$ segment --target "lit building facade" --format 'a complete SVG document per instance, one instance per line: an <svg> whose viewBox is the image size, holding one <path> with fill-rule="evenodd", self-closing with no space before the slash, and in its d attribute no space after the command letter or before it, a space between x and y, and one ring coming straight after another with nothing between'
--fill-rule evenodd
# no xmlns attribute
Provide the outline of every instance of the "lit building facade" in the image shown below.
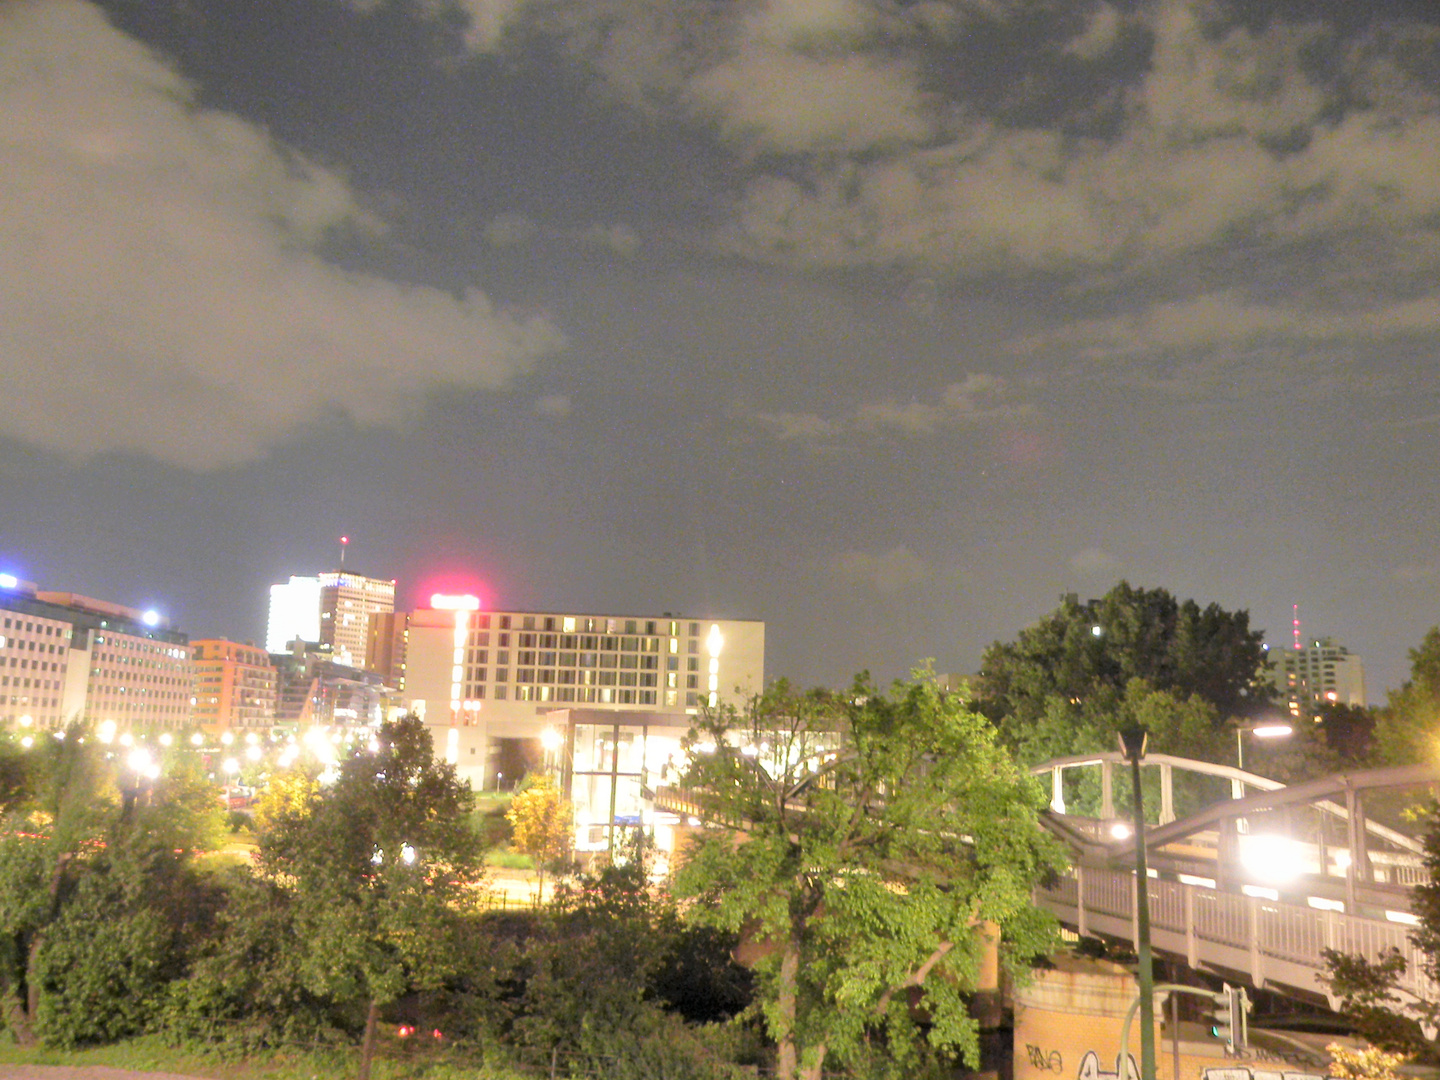
<svg viewBox="0 0 1440 1080"><path fill-rule="evenodd" d="M233 728L266 728L274 723L277 688L277 672L267 651L249 642L240 643L223 639L199 639L191 642L195 679L192 709L192 722L207 730L218 731Z"/></svg>
<svg viewBox="0 0 1440 1080"><path fill-rule="evenodd" d="M188 636L171 628L162 616L72 593L47 592L7 575L0 575L0 634L5 635L4 668L0 673L0 717L24 725L26 716L37 726L58 727L73 719L144 729L181 728L189 724L193 674Z"/></svg>
<svg viewBox="0 0 1440 1080"><path fill-rule="evenodd" d="M385 688L380 676L336 662L328 646L307 646L302 643L286 654L271 654L278 676L274 723L302 726L315 725L353 726L378 723L384 718Z"/></svg>
<svg viewBox="0 0 1440 1080"><path fill-rule="evenodd" d="M317 643L329 647L334 661L344 666L373 671L369 655L370 622L375 615L394 613L395 581L368 577L344 571L334 571L308 577L292 576L288 582L271 586L270 610L266 638L266 651L278 655L289 654L293 642Z"/></svg>
<svg viewBox="0 0 1440 1080"><path fill-rule="evenodd" d="M34 598L34 586L7 575L0 577L0 723L24 727L60 728L68 719L66 687L70 660L71 624Z"/></svg>
<svg viewBox="0 0 1440 1080"><path fill-rule="evenodd" d="M597 615L481 610L475 597L436 597L430 607L409 613L403 701L435 730L436 752L448 758L478 788L490 782L499 765L489 760L501 740L539 740L555 711L574 708L669 717L674 726L685 727L702 706L725 700L742 700L764 688L764 622L702 619L668 615Z"/></svg>
<svg viewBox="0 0 1440 1080"><path fill-rule="evenodd" d="M394 612L396 581L377 579L347 572L334 572L319 574L320 594L320 644L329 645L338 664L369 671L367 651L369 621L374 615Z"/></svg>
<svg viewBox="0 0 1440 1080"><path fill-rule="evenodd" d="M265 646L268 653L288 653L293 641L316 642L320 641L320 581L318 577L306 577L292 576L288 582L272 585L270 589L270 603Z"/></svg>
<svg viewBox="0 0 1440 1080"><path fill-rule="evenodd" d="M1318 706L1329 703L1363 706L1368 703L1363 661L1329 637L1307 639L1298 648L1270 649L1267 656L1272 662L1272 677L1281 697L1287 702L1290 713L1298 718L1314 718Z"/></svg>

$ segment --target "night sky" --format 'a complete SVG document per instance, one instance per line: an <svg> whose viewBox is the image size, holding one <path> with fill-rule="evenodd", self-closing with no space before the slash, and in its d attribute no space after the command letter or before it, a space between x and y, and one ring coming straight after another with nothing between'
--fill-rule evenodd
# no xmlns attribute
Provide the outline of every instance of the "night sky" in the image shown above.
<svg viewBox="0 0 1440 1080"><path fill-rule="evenodd" d="M1440 5L1427 2L970 0L0 0L0 568L49 587L162 610L190 635L261 639L269 583L336 567L340 534L351 536L346 568L398 580L406 607L439 586L477 588L491 607L764 619L770 677L840 684L861 667L889 679L926 657L958 673L1072 592L1097 597L1120 579L1239 609L1284 645L1296 602L1307 635L1330 634L1366 659L1372 700L1405 678L1408 651L1440 617L1440 369Z"/></svg>

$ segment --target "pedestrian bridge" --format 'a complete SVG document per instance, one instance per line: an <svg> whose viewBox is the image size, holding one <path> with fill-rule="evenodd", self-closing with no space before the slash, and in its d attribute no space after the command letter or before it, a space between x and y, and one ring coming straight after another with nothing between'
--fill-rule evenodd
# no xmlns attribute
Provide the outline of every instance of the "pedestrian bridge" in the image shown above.
<svg viewBox="0 0 1440 1080"><path fill-rule="evenodd" d="M1407 961L1400 987L1403 998L1440 1000L1440 986L1425 977L1409 933L1417 922L1411 910L1410 887L1426 878L1420 814L1440 792L1440 768L1417 766L1348 773L1291 786L1231 767L1152 753L1144 758L1142 777L1152 948L1189 964L1266 987L1337 1004L1318 977L1324 971L1323 948L1376 958L1393 948ZM1053 760L1031 771L1050 781L1051 803L1043 824L1069 845L1074 866L1053 887L1037 893L1038 903L1079 934L1136 941L1136 882L1130 766L1119 752Z"/></svg>

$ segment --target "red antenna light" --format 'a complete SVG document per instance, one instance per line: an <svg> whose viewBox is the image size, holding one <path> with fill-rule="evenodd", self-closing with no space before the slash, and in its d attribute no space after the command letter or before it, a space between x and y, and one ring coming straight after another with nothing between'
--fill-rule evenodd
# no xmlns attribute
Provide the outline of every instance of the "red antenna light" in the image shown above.
<svg viewBox="0 0 1440 1080"><path fill-rule="evenodd" d="M1298 604L1293 605L1293 631L1294 649L1301 650L1300 620L1298 613Z"/></svg>
<svg viewBox="0 0 1440 1080"><path fill-rule="evenodd" d="M342 536L339 538L340 548L340 568L342 572L344 568L345 552L349 542L349 536Z"/></svg>

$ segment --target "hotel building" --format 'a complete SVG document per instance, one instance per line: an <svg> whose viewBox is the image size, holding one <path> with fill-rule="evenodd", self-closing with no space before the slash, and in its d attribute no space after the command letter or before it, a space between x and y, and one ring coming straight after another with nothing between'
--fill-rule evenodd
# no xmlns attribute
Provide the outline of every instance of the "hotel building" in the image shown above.
<svg viewBox="0 0 1440 1080"><path fill-rule="evenodd" d="M618 712L683 731L703 705L748 698L764 686L764 623L756 621L703 619L673 615L601 615L481 610L475 597L435 596L430 606L409 613L405 647L403 701L435 730L436 749L478 788L493 785L507 754L518 750L503 743L524 740L533 751L559 711Z"/></svg>

